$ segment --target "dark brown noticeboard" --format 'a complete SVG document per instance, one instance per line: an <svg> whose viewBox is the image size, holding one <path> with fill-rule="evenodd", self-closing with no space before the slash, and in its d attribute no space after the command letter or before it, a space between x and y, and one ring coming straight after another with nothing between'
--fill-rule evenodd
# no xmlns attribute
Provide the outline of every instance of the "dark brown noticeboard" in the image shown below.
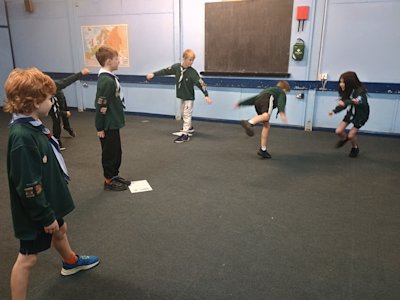
<svg viewBox="0 0 400 300"><path fill-rule="evenodd" d="M224 74L247 73L255 75L259 73L287 73L288 70L293 3L293 0L249 0L243 1L205 3L205 73L219 73Z"/></svg>

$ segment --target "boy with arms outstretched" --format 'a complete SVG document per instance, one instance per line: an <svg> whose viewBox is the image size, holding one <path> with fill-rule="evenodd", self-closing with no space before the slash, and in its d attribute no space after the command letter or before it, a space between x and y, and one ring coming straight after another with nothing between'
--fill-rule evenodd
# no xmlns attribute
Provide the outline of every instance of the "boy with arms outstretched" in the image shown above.
<svg viewBox="0 0 400 300"><path fill-rule="evenodd" d="M53 106L49 113L52 119L53 123L53 133L54 137L58 140L61 150L65 150L65 148L62 144L61 139L61 123L63 124L63 128L68 132L70 136L75 137L76 135L75 131L71 128L69 120L71 113L68 108L65 96L63 90L78 80L80 80L86 75L90 73L89 69L85 68L79 72L62 79L58 80L54 80L57 88L55 96L52 97L53 102Z"/></svg>
<svg viewBox="0 0 400 300"><path fill-rule="evenodd" d="M287 118L285 113L286 99L286 95L290 90L290 86L287 81L279 81L275 87L270 87L265 89L257 95L242 101L236 104L236 107L247 105L255 105L255 108L258 115L248 120L242 120L241 124L248 136L254 136L253 126L262 122L263 126L261 136L261 143L260 148L257 154L263 158L270 158L272 157L267 150L267 144L270 126L270 122L269 122L271 115L273 109L277 108L280 116L283 123L287 123Z"/></svg>
<svg viewBox="0 0 400 300"><path fill-rule="evenodd" d="M177 63L167 68L146 75L147 80L151 80L156 76L175 75L176 81L176 97L181 99L181 113L183 121L183 127L179 136L175 139L174 143L182 143L190 140L190 136L194 131L192 124L192 116L194 100L195 99L194 86L195 85L202 91L205 97L205 101L209 104L213 103L210 97L209 97L206 85L197 72L192 66L195 58L195 54L193 50L187 48L183 53L183 59L182 63Z"/></svg>

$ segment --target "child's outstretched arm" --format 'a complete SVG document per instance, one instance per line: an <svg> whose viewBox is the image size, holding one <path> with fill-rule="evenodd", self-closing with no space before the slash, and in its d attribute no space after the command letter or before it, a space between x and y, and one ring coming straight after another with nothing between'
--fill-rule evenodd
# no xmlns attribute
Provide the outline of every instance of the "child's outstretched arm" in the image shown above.
<svg viewBox="0 0 400 300"><path fill-rule="evenodd" d="M146 77L147 80L151 80L152 79L156 76L174 75L176 75L178 69L180 69L180 64L178 63L166 68L162 69L152 73L147 74Z"/></svg>
<svg viewBox="0 0 400 300"><path fill-rule="evenodd" d="M339 100L338 104L333 110L328 113L329 115L330 116L331 116L345 109L347 105L345 101L341 100Z"/></svg>
<svg viewBox="0 0 400 300"><path fill-rule="evenodd" d="M89 74L90 73L89 69L85 68L79 72L69 76L63 79L59 80L55 80L57 90L61 90L67 87L78 80L81 80L83 77L84 76Z"/></svg>
<svg viewBox="0 0 400 300"><path fill-rule="evenodd" d="M287 122L287 117L285 112L279 112L280 117L282 121L282 122L286 124Z"/></svg>

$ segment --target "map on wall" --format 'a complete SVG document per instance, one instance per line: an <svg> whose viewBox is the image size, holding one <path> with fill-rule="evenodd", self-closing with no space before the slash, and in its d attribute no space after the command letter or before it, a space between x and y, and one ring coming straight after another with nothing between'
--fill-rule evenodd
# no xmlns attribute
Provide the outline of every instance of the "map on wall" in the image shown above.
<svg viewBox="0 0 400 300"><path fill-rule="evenodd" d="M102 45L106 45L111 47L118 51L120 58L120 63L119 67L129 67L129 59L128 36L128 24L118 24L116 25L93 25L81 26L81 30L83 42L84 52L84 58L85 66L92 67L98 67L99 65L96 59L95 55L96 49Z"/></svg>

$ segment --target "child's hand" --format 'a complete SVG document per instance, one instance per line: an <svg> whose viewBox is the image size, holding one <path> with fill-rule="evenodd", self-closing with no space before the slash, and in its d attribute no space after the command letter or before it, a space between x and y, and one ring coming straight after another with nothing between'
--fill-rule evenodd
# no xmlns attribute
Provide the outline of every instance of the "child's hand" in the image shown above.
<svg viewBox="0 0 400 300"><path fill-rule="evenodd" d="M330 116L334 115L334 113L335 112L331 111L327 114Z"/></svg>
<svg viewBox="0 0 400 300"><path fill-rule="evenodd" d="M105 136L105 132L103 131L98 131L97 134L99 138L104 138Z"/></svg>
<svg viewBox="0 0 400 300"><path fill-rule="evenodd" d="M287 122L287 118L285 113L280 113L280 116L283 123L286 124Z"/></svg>
<svg viewBox="0 0 400 300"><path fill-rule="evenodd" d="M146 79L149 80L153 79L154 77L154 73L150 73L146 75Z"/></svg>
<svg viewBox="0 0 400 300"><path fill-rule="evenodd" d="M241 102L238 101L234 103L233 107L234 109L238 109L240 107L239 103Z"/></svg>
<svg viewBox="0 0 400 300"><path fill-rule="evenodd" d="M211 98L208 96L207 97L206 95L205 100L207 103L207 104L211 104L212 102Z"/></svg>
<svg viewBox="0 0 400 300"><path fill-rule="evenodd" d="M52 234L58 231L59 230L59 226L57 221L56 219L53 223L48 226L45 226L44 229L45 233L50 234Z"/></svg>
<svg viewBox="0 0 400 300"><path fill-rule="evenodd" d="M70 111L66 111L66 117L69 118L71 117L71 112Z"/></svg>
<svg viewBox="0 0 400 300"><path fill-rule="evenodd" d="M356 98L354 98L353 97L352 102L357 105L360 103L360 100Z"/></svg>
<svg viewBox="0 0 400 300"><path fill-rule="evenodd" d="M81 70L82 75L85 75L83 76L90 74L90 70L87 68L85 68Z"/></svg>

